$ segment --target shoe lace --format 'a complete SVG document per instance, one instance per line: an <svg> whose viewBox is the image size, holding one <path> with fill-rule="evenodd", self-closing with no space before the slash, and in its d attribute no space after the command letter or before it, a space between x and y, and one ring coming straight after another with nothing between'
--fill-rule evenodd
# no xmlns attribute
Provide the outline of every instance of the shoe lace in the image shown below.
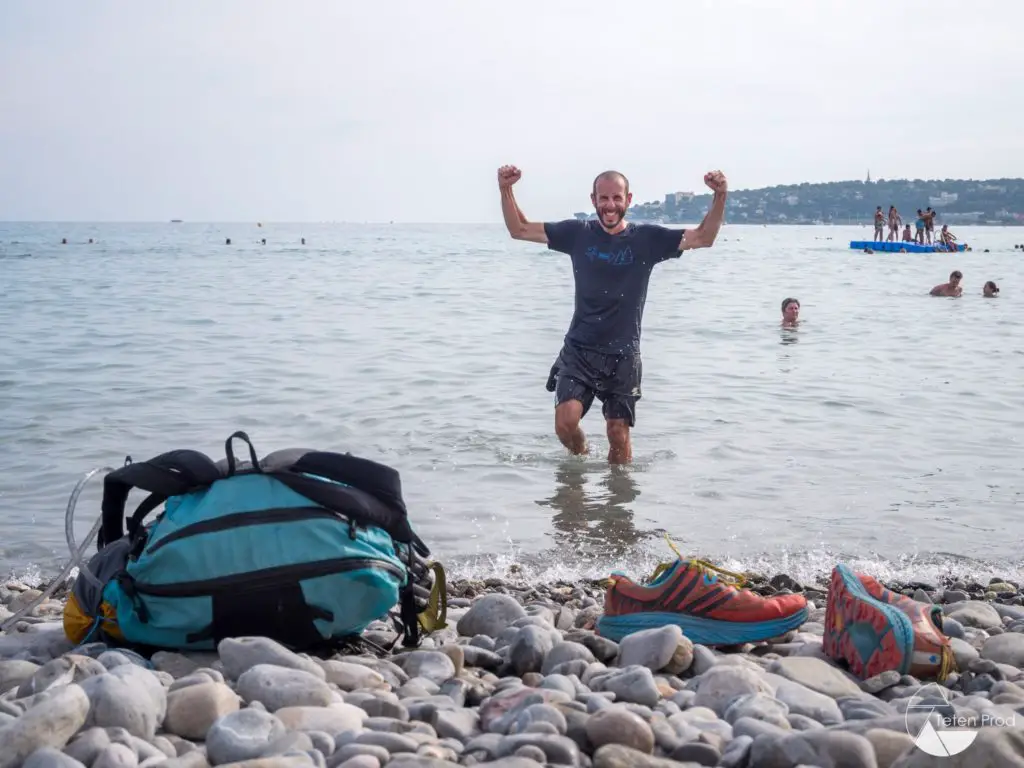
<svg viewBox="0 0 1024 768"><path fill-rule="evenodd" d="M746 584L746 576L717 566L705 560L696 558L685 559L666 532L665 539L669 546L681 561L687 562L692 566L697 568L705 575L717 574L724 583L740 588ZM670 567L673 563L661 563L655 570L655 574L651 577L652 581Z"/></svg>
<svg viewBox="0 0 1024 768"><path fill-rule="evenodd" d="M940 668L937 675L938 682L943 682L953 672L957 671L958 667L955 657L952 651L951 646L947 645L943 645L941 650L940 659Z"/></svg>
<svg viewBox="0 0 1024 768"><path fill-rule="evenodd" d="M706 576L714 574L718 576L722 582L740 589L748 582L745 575L722 568L702 559L684 557L666 532L664 536L669 547L676 555L678 560L698 569ZM656 566L651 575L644 583L651 584L674 566L676 561L661 562ZM615 583L614 579L607 578L601 581L603 586L610 587Z"/></svg>

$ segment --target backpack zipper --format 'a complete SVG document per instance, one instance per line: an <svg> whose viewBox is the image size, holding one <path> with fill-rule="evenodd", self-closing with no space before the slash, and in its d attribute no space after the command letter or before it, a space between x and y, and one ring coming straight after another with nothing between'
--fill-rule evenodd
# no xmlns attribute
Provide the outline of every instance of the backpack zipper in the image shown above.
<svg viewBox="0 0 1024 768"><path fill-rule="evenodd" d="M333 518L339 522L348 524L350 537L355 539L355 522L327 508L311 506L300 507L274 508L233 513L187 525L166 535L144 550L144 554L151 555L167 544L194 536L254 525L268 524L324 518Z"/></svg>
<svg viewBox="0 0 1024 768"><path fill-rule="evenodd" d="M132 579L131 592L169 598L205 597L228 589L270 587L281 581L296 581L358 570L377 570L389 573L404 583L406 575L404 571L389 561L375 558L336 558L300 564L291 564L203 580L170 584L145 584Z"/></svg>

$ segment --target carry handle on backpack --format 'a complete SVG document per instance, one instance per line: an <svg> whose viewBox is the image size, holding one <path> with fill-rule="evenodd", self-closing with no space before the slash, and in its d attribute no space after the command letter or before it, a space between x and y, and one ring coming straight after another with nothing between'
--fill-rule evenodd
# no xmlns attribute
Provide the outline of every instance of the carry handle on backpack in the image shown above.
<svg viewBox="0 0 1024 768"><path fill-rule="evenodd" d="M248 445L251 461L253 471L262 473L262 469L255 449L248 435L244 431L238 430L228 437L225 443L225 452L228 466L227 473L227 477L233 476L236 471L236 461L232 447L232 443L233 439L238 438L242 440Z"/></svg>
<svg viewBox="0 0 1024 768"><path fill-rule="evenodd" d="M206 455L194 450L180 449L167 452L144 462L132 463L128 461L125 466L109 474L104 480L104 494L102 504L102 526L97 543L99 550L125 535L125 505L132 487L146 491L150 494L127 520L127 534L133 538L137 537L147 516L170 497L207 487L224 475ZM225 450L228 467L227 475L232 476L238 469L231 443L237 437L248 445L254 472L262 472L256 451L248 435L242 431L236 431L226 441Z"/></svg>

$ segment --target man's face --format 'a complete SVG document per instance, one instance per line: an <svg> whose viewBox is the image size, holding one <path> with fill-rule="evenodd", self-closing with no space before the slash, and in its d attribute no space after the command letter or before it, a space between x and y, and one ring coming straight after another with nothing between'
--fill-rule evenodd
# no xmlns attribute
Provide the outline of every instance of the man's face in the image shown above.
<svg viewBox="0 0 1024 768"><path fill-rule="evenodd" d="M794 322L798 320L800 307L798 302L793 301L788 303L783 311L783 319L787 322Z"/></svg>
<svg viewBox="0 0 1024 768"><path fill-rule="evenodd" d="M631 202L632 195L627 192L623 181L619 176L608 179L602 179L598 181L592 194L592 203L601 222L606 228L611 229L615 227L622 221Z"/></svg>

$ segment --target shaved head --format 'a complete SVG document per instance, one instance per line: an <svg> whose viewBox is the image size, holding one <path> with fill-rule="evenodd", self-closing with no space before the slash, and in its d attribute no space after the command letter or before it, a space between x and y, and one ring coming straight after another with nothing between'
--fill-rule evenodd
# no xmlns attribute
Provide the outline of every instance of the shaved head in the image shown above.
<svg viewBox="0 0 1024 768"><path fill-rule="evenodd" d="M592 192L596 195L597 187L598 183L605 181L621 181L625 189L627 196L629 192L629 182L625 175L620 172L612 170L608 170L599 174L594 180L592 188Z"/></svg>

